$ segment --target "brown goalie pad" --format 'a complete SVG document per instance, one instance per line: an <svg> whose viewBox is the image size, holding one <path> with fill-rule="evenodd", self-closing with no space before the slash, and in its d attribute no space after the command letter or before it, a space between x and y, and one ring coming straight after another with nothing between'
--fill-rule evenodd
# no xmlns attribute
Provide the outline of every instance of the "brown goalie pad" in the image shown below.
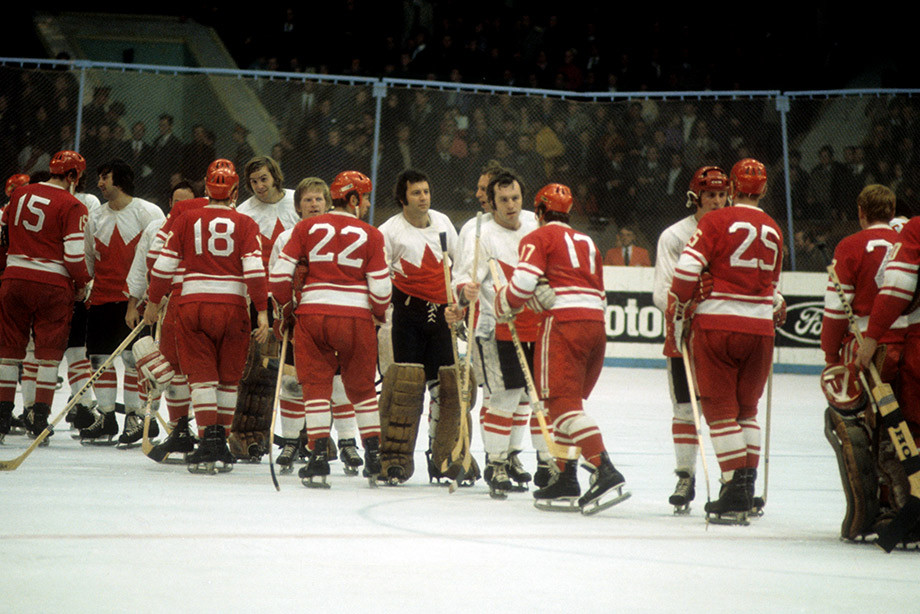
<svg viewBox="0 0 920 614"><path fill-rule="evenodd" d="M825 413L825 435L835 452L847 505L844 519L841 526L841 537L852 540L872 532L879 513L878 485L879 481L871 445L871 437L861 417L845 418L828 406Z"/></svg>
<svg viewBox="0 0 920 614"><path fill-rule="evenodd" d="M888 504L895 511L900 510L907 502L910 495L910 484L903 465L899 460L892 443L886 432L881 432L879 436L878 469L881 482L888 487Z"/></svg>
<svg viewBox="0 0 920 614"><path fill-rule="evenodd" d="M252 340L243 379L240 383L237 404L228 439L228 444L233 455L241 460L258 460L267 451L269 431L274 404L275 388L277 380L277 361L269 362L274 357L264 352L271 351L270 347Z"/></svg>
<svg viewBox="0 0 920 614"><path fill-rule="evenodd" d="M440 411L432 447L431 463L429 469L432 478L445 477L451 479L470 479L474 481L480 477L479 466L473 458L466 476L461 476L463 455L470 444L472 421L469 409L467 409L467 426L466 441L458 458L451 457L460 433L461 401L458 393L457 370L449 365L439 369L439 401ZM476 384L472 381L471 390L467 389L467 394L474 403ZM473 407L470 402L467 407Z"/></svg>
<svg viewBox="0 0 920 614"><path fill-rule="evenodd" d="M425 388L425 378L424 367L419 364L395 363L390 365L383 379L379 405L381 436L382 477L386 478L391 467L400 467L403 481L409 479L414 472L414 452L424 400Z"/></svg>

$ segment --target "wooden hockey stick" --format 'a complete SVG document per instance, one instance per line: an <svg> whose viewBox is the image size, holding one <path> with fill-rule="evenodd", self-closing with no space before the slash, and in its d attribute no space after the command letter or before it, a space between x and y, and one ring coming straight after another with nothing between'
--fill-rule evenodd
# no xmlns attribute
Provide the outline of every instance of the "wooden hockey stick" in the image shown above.
<svg viewBox="0 0 920 614"><path fill-rule="evenodd" d="M92 384L100 378L102 374L139 334L146 327L145 323L141 321L90 377L65 406L22 454L15 458L7 461L0 461L0 471L12 471L19 467L22 463L51 433L53 428L82 398L84 394Z"/></svg>
<svg viewBox="0 0 920 614"><path fill-rule="evenodd" d="M562 446L556 443L550 434L545 417L545 412L542 402L537 395L536 388L529 364L513 320L509 320L507 324L511 333L516 352L524 376L533 410L536 414L543 438L547 444L548 451L554 458L568 460L577 460L581 455L581 448L577 446ZM498 291L498 268L494 259L490 259L489 263L493 284Z"/></svg>
<svg viewBox="0 0 920 614"><path fill-rule="evenodd" d="M459 485L460 481L465 477L470 468L472 461L470 450L470 430L468 422L468 412L469 398L465 391L467 387L462 377L462 372L459 367L459 357L457 341L457 334L455 324L450 326L454 367L457 371L457 390L460 403L460 418L458 440L451 452L450 458L443 461L441 467L442 474L446 469L460 458L462 470L451 483L450 492L453 493ZM439 234L441 244L447 302L449 306L455 306L456 302L452 289L450 267L448 263L447 236L446 231Z"/></svg>
<svg viewBox="0 0 920 614"><path fill-rule="evenodd" d="M145 414L142 435L141 447L143 452L146 456L150 457L150 453L153 449L153 445L149 438L149 428L151 415L156 415L157 420L163 425L167 437L171 431L156 411L151 412L154 399L157 400L162 397L158 390L156 395L152 394L148 394L148 398L145 407ZM165 312L168 307L168 297L159 311L155 334L155 339L158 346L161 336L162 322L165 316Z"/></svg>
<svg viewBox="0 0 920 614"><path fill-rule="evenodd" d="M696 389L695 374L685 339L681 343L681 352L684 364L691 405L698 442L698 446L704 477L706 483L707 503L711 502L711 497L710 482L708 468L703 440L703 434L701 428L701 414L697 399ZM707 525L708 527L709 517L707 512Z"/></svg>
<svg viewBox="0 0 920 614"><path fill-rule="evenodd" d="M886 428L900 462L906 473L910 486L910 494L908 500L889 524L880 530L877 544L889 554L920 521L920 455L890 385L882 381L877 366L871 361L868 369L870 382L863 381L873 400L873 404L881 418L882 425ZM864 338L833 264L823 244L818 246L824 254L826 261L830 262L827 267L829 278L840 300L851 330L859 345L863 344Z"/></svg>
<svg viewBox="0 0 920 614"><path fill-rule="evenodd" d="M288 327L284 326L281 343L278 372L274 394L272 414L269 431L268 442L268 455L271 479L276 490L280 492L280 486L276 475L273 458L274 430L278 409L287 351L288 342Z"/></svg>
<svg viewBox="0 0 920 614"><path fill-rule="evenodd" d="M767 382L767 395L765 417L765 425L764 450L762 455L763 463L763 493L761 497L764 507L767 501L769 470L769 458L771 425L772 405L773 389L773 361L771 356L771 362Z"/></svg>

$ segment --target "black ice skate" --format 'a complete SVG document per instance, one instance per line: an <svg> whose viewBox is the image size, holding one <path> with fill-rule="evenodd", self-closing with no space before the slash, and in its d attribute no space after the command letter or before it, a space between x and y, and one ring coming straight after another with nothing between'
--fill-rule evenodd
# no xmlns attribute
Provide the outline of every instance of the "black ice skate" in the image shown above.
<svg viewBox="0 0 920 614"><path fill-rule="evenodd" d="M10 402L0 402L0 443L2 443L6 435L10 432L12 425L14 403Z"/></svg>
<svg viewBox="0 0 920 614"><path fill-rule="evenodd" d="M234 459L227 445L226 432L223 426L217 425L206 426L197 449L185 457L188 463L188 471L192 473L207 474L226 473L232 471Z"/></svg>
<svg viewBox="0 0 920 614"><path fill-rule="evenodd" d="M530 472L526 471L520 458L520 450L514 450L508 454L508 465L507 470L509 478L516 484L513 490L521 491L525 491L529 489L529 484L533 478Z"/></svg>
<svg viewBox="0 0 920 614"><path fill-rule="evenodd" d="M356 446L356 441L353 437L346 439L340 439L338 443L339 451L339 458L343 464L343 468L346 475L355 476L358 474L358 468L364 464Z"/></svg>
<svg viewBox="0 0 920 614"><path fill-rule="evenodd" d="M507 498L507 492L511 491L514 487L508 472L508 462L503 460L494 460L488 462L485 472L487 474L486 483L489 488L489 495L494 499L502 500Z"/></svg>
<svg viewBox="0 0 920 614"><path fill-rule="evenodd" d="M79 437L82 445L92 445L113 446L118 442L113 440L114 436L118 435L118 424L116 419L115 412L98 413L93 424L89 428L79 430Z"/></svg>
<svg viewBox="0 0 920 614"><path fill-rule="evenodd" d="M695 497L695 477L687 471L679 470L676 473L679 478L674 492L669 498L669 503L674 506L674 514L681 515L689 514L690 508L690 503Z"/></svg>
<svg viewBox="0 0 920 614"><path fill-rule="evenodd" d="M753 487L748 484L753 484L754 470L749 468L736 469L730 482L722 484L718 500L705 503L706 521L716 524L729 524L745 526L749 524L748 518L753 504L752 497Z"/></svg>
<svg viewBox="0 0 920 614"><path fill-rule="evenodd" d="M96 414L91 406L79 403L71 408L65 417L66 422L70 424L73 429L79 430L89 428L95 422Z"/></svg>
<svg viewBox="0 0 920 614"><path fill-rule="evenodd" d="M124 428L116 446L121 449L127 449L139 446L143 436L144 418L137 414L133 413L127 415L124 424ZM148 429L148 438L155 437L159 434L159 428L155 419L151 419Z"/></svg>
<svg viewBox="0 0 920 614"><path fill-rule="evenodd" d="M48 421L51 411L50 407L44 403L35 403L25 410L24 421L27 433L31 439L36 439L48 426ZM40 446L47 446L49 442L48 438L54 433L49 428L49 435L41 442Z"/></svg>
<svg viewBox="0 0 920 614"><path fill-rule="evenodd" d="M189 430L189 418L186 416L178 419L176 425L164 441L153 446L146 456L159 463L176 464L187 464L186 455L194 451L195 441ZM182 454L183 459L169 459L168 456L173 453ZM151 427L155 424L151 420Z"/></svg>
<svg viewBox="0 0 920 614"><path fill-rule="evenodd" d="M566 460L564 469L560 472L555 474L548 485L534 492L534 504L536 508L547 511L574 512L580 511L578 504L578 498L581 493L577 477L577 460Z"/></svg>
<svg viewBox="0 0 920 614"><path fill-rule="evenodd" d="M299 471L299 476L306 487L311 488L328 489L331 487L327 482L327 477L330 473L328 458L328 450L329 438L320 438L315 441L313 450L306 466ZM314 480L319 477L319 481Z"/></svg>
<svg viewBox="0 0 920 614"><path fill-rule="evenodd" d="M558 469L552 459L548 460L540 458L538 453L537 469L533 477L534 485L538 488L544 488L549 484L553 476L558 473Z"/></svg>
<svg viewBox="0 0 920 614"><path fill-rule="evenodd" d="M287 474L292 473L294 460L298 457L300 449L300 438L279 438L279 442L282 446L282 450L277 459L277 464L279 465L281 474Z"/></svg>
<svg viewBox="0 0 920 614"><path fill-rule="evenodd" d="M589 490L577 501L583 515L592 515L618 504L630 497L631 493L622 491L626 480L610 461L608 453L601 453L600 464L591 474Z"/></svg>
<svg viewBox="0 0 920 614"><path fill-rule="evenodd" d="M377 488L377 480L382 468L382 461L379 446L379 437L367 437L362 442L365 450L365 454L363 476L367 478L370 486L373 488Z"/></svg>
<svg viewBox="0 0 920 614"><path fill-rule="evenodd" d="M425 453L427 466L429 477L429 483L433 483L442 484L442 478L447 479L449 485L449 478L443 474L438 466L433 462L433 453L430 447Z"/></svg>

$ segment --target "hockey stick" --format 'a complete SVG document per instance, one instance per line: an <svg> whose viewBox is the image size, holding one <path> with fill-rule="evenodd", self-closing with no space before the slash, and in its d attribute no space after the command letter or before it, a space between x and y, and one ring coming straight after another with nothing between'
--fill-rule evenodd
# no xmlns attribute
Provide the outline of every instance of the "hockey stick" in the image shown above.
<svg viewBox="0 0 920 614"><path fill-rule="evenodd" d="M698 446L704 477L706 483L707 503L711 502L711 495L709 473L703 441L701 426L700 410L697 399L695 377L695 372L689 356L689 351L687 347L686 340L682 340L681 345L681 352L685 369L688 386L691 405L698 442ZM708 527L709 517L707 513L707 525Z"/></svg>
<svg viewBox="0 0 920 614"><path fill-rule="evenodd" d="M7 461L0 461L0 471L12 471L19 467L22 463L51 433L54 426L82 399L83 395L93 383L100 378L102 374L141 332L147 326L142 320L90 377L65 406L22 454L15 458Z"/></svg>
<svg viewBox="0 0 920 614"><path fill-rule="evenodd" d="M460 481L465 477L470 468L472 460L470 452L470 433L468 421L468 404L469 399L465 391L467 387L462 377L462 372L459 368L459 358L456 329L455 325L450 325L451 341L455 369L457 369L457 390L460 403L460 418L458 440L451 452L450 459L446 459L442 462L441 469L443 473L460 458L462 471L456 477L449 488L452 494L459 485ZM441 244L447 302L449 306L455 306L456 302L452 290L450 266L448 264L447 237L446 232L441 232L439 236Z"/></svg>
<svg viewBox="0 0 920 614"><path fill-rule="evenodd" d="M762 455L763 463L763 493L761 497L762 502L762 506L765 506L767 501L769 470L769 458L771 425L772 405L773 389L773 361L771 356L771 363L767 381L767 396L765 416L765 423L764 450Z"/></svg>
<svg viewBox="0 0 920 614"><path fill-rule="evenodd" d="M889 524L880 530L877 544L889 554L920 521L920 455L890 385L882 381L877 367L873 361L869 363L869 383L862 378L864 387L868 389L883 425L887 430L900 462L906 473L910 486L910 494L908 500ZM833 264L823 244L818 246L828 263L827 268L829 278L841 303L852 333L861 347L864 338Z"/></svg>
<svg viewBox="0 0 920 614"><path fill-rule="evenodd" d="M141 447L144 454L149 457L154 447L149 438L149 427L152 413L156 415L157 419L162 423L168 437L170 430L159 416L158 412L151 412L153 401L162 397L158 390L156 395L148 394L148 398L145 404L145 413ZM155 339L158 346L160 341L162 326L162 321L165 316L165 309L169 307L167 303L159 310L158 320L155 332Z"/></svg>
<svg viewBox="0 0 920 614"><path fill-rule="evenodd" d="M286 360L288 335L288 327L284 326L281 343L278 372L274 394L272 410L272 416L270 424L268 440L268 455L271 478L276 490L280 492L280 487L275 470L273 456L274 434L274 429L278 412L280 393L284 371L284 365Z"/></svg>
<svg viewBox="0 0 920 614"><path fill-rule="evenodd" d="M536 388L529 364L513 320L509 320L507 324L511 333L516 352L525 380L532 407L536 414L543 438L547 444L549 453L555 458L567 460L577 460L581 454L581 448L577 446L562 446L556 443L550 434L544 413L544 407L536 392ZM493 285L498 286L498 268L493 258L489 262Z"/></svg>

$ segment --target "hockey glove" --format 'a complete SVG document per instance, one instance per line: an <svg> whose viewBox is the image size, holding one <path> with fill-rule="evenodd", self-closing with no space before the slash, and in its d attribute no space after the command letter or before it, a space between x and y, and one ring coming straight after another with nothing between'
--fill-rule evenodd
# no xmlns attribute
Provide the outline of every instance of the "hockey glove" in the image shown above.
<svg viewBox="0 0 920 614"><path fill-rule="evenodd" d="M691 302L694 306L708 299L712 293L714 282L712 274L708 271L702 271L697 286L695 287Z"/></svg>
<svg viewBox="0 0 920 614"><path fill-rule="evenodd" d="M153 390L163 390L169 385L175 374L174 369L159 350L157 344L151 336L147 335L138 339L133 345L132 352L135 358L137 371L147 379Z"/></svg>
<svg viewBox="0 0 920 614"><path fill-rule="evenodd" d="M273 332L275 336L279 341L283 339L283 334L286 329L290 340L293 336L293 333L296 322L296 315L294 314L295 302L291 301L280 306L276 305L275 316L272 326Z"/></svg>
<svg viewBox="0 0 920 614"><path fill-rule="evenodd" d="M682 356L681 350L685 337L689 335L691 321L695 304L689 301L683 303L679 302L675 294L669 292L668 299L668 307L665 315L666 335L664 354L669 357L678 357Z"/></svg>
<svg viewBox="0 0 920 614"><path fill-rule="evenodd" d="M555 292L546 279L541 278L538 283L531 298L526 302L526 306L536 313L540 313L544 311L552 308L556 300L556 296Z"/></svg>
<svg viewBox="0 0 920 614"><path fill-rule="evenodd" d="M512 321L516 315L523 310L522 306L512 310L507 298L508 287L507 285L500 288L496 293L494 304L496 319L499 323L506 323Z"/></svg>
<svg viewBox="0 0 920 614"><path fill-rule="evenodd" d="M783 296L778 291L774 293L773 302L773 319L775 328L781 328L784 324L786 320L786 302Z"/></svg>

